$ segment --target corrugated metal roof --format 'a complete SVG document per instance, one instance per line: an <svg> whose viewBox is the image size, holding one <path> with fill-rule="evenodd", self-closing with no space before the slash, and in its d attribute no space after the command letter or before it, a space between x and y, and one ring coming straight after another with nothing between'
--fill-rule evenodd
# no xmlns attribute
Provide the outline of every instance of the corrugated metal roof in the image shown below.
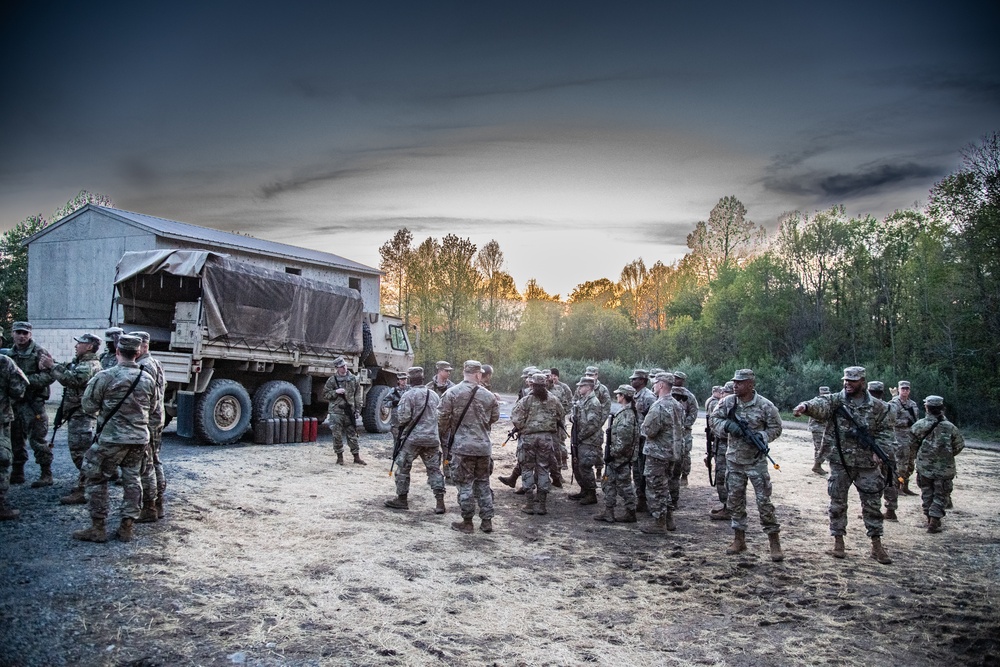
<svg viewBox="0 0 1000 667"><path fill-rule="evenodd" d="M333 254L218 230L114 208L88 205L95 210L129 221L167 238L195 241L221 247L255 251L268 255L284 257L364 273L380 275L379 270Z"/></svg>

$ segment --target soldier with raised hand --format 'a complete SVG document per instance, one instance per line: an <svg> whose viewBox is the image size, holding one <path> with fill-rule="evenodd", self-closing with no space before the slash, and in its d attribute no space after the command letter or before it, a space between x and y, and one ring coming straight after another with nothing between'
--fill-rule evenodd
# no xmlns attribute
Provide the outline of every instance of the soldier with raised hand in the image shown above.
<svg viewBox="0 0 1000 667"><path fill-rule="evenodd" d="M715 431L727 433L727 507L732 516L731 525L735 533L734 541L727 550L727 554L736 554L746 550L745 533L747 528L746 495L748 481L752 484L755 492L760 522L769 540L771 561L784 560L779 538L780 527L771 500L772 487L768 467L768 459L755 444L747 438L747 431L759 434L767 446L782 434L781 416L774 404L755 391L755 374L752 369L739 369L733 376L735 394L721 399L711 416Z"/></svg>
<svg viewBox="0 0 1000 667"><path fill-rule="evenodd" d="M681 389L683 394L687 398L683 398L675 392L672 393L683 409L684 417L683 421L685 432L685 451L681 466L680 486L688 486L688 476L691 470L691 454L693 447L693 437L692 433L693 427L698 418L699 404L695 395L685 386L687 377L686 373L679 371L674 371L673 389Z"/></svg>
<svg viewBox="0 0 1000 667"><path fill-rule="evenodd" d="M637 498L636 512L648 512L645 488L645 479L644 475L645 459L642 452L645 441L645 435L642 431L641 426L652 404L657 400L655 394L650 390L649 385L650 372L643 369L635 369L629 379L631 385L635 390L634 404L637 412L637 416L640 426L640 443L635 449L634 458L632 464L632 472Z"/></svg>
<svg viewBox="0 0 1000 667"><path fill-rule="evenodd" d="M827 476L827 471L822 467L822 463L826 455L824 452L824 435L826 428L825 423L810 416L808 423L808 428L812 436L814 447L814 464L811 470L815 474L823 476ZM818 389L818 396L823 397L831 395L829 386L820 386Z"/></svg>
<svg viewBox="0 0 1000 667"><path fill-rule="evenodd" d="M53 485L51 469L53 455L47 439L48 429L48 419L45 406L50 394L50 386L54 380L51 371L54 361L50 354L32 340L32 326L30 322L19 321L12 324L14 345L7 353L28 379L29 385L23 396L14 402L15 419L12 423L11 434L13 453L13 466L10 478L10 484L21 484L25 481L24 466L28 459L27 445L29 441L36 461L40 468L40 478L31 484L32 489Z"/></svg>
<svg viewBox="0 0 1000 667"><path fill-rule="evenodd" d="M402 394L398 405L399 438L403 439L403 445L394 460L396 497L385 501L384 505L389 508L407 510L412 464L418 456L423 462L427 472L427 480L436 500L435 514L444 514L446 510L444 502L445 482L441 468L441 445L439 431L439 408L441 400L435 392L424 386L423 367L410 367L407 372L410 388Z"/></svg>
<svg viewBox="0 0 1000 667"><path fill-rule="evenodd" d="M964 449L964 439L957 427L947 419L944 413L944 398L932 394L924 399L926 416L911 427L911 432L917 445L916 462L917 482L921 490L923 511L928 520L928 533L940 533L948 499L953 491L953 480L956 475L955 456Z"/></svg>
<svg viewBox="0 0 1000 667"><path fill-rule="evenodd" d="M166 486L166 480L160 454L165 417L164 406L165 378L162 366L149 352L150 334L144 331L132 331L129 335L140 339L140 346L135 362L155 380L156 394L150 408L149 424L150 438L149 444L144 452L140 470L141 481L143 490L143 504L138 523L152 523L164 516L165 509L163 496Z"/></svg>
<svg viewBox="0 0 1000 667"><path fill-rule="evenodd" d="M450 380L450 376L453 368L449 362L443 360L436 362L435 367L436 371L435 375L425 386L437 393L439 397L443 397L444 393L456 384Z"/></svg>
<svg viewBox="0 0 1000 667"><path fill-rule="evenodd" d="M579 493L569 494L567 498L579 501L581 505L597 504L596 490L597 486L596 468L602 460L603 425L605 420L603 407L596 396L595 387L596 382L593 377L585 375L577 384L578 399L573 408L572 421L572 437L576 444L576 459L573 463L576 479L581 489Z"/></svg>
<svg viewBox="0 0 1000 667"><path fill-rule="evenodd" d="M684 444L683 424L680 415L680 408L670 395L671 387L670 377L662 372L655 375L653 388L658 398L650 408L643 422L642 429L646 437L643 449L645 457L644 472L648 507L654 519L654 524L639 528L643 533L662 534L676 529L672 513L672 485L670 480L674 477L674 469L680 465Z"/></svg>
<svg viewBox="0 0 1000 667"><path fill-rule="evenodd" d="M896 443L896 459L897 473L903 480L902 486L900 490L901 494L914 496L918 494L909 488L909 481L914 469L914 464L916 449L911 430L912 426L920 419L918 404L910 398L911 390L911 383L907 380L900 380L897 384L897 394L891 398L890 403L895 409L895 417L894 432Z"/></svg>
<svg viewBox="0 0 1000 667"><path fill-rule="evenodd" d="M105 370L114 366L117 362L116 350L118 339L125 332L119 327L111 327L105 330L105 338L106 350L99 358L101 369Z"/></svg>
<svg viewBox="0 0 1000 667"><path fill-rule="evenodd" d="M846 554L844 541L848 520L848 491L853 484L857 489L862 503L862 514L867 534L872 542L871 557L883 564L890 564L892 560L882 545L883 523L881 500L885 485L889 482L880 469L880 461L867 443L868 438L886 452L892 451L892 425L887 422L888 407L883 402L874 400L866 389L866 370L858 365L844 369L843 391L824 397L819 397L797 404L793 413L796 417L805 414L826 424L824 449L829 452L830 475L828 479L830 530L835 545L829 553L836 558L845 558Z"/></svg>
<svg viewBox="0 0 1000 667"><path fill-rule="evenodd" d="M475 360L467 360L463 366L463 381L447 391L442 399L439 414L439 432L449 433L452 476L458 488L458 500L463 521L451 523L451 528L469 535L475 531L472 521L478 507L482 531L488 533L493 532L492 519L494 515L493 494L488 480L492 470L490 430L492 425L499 419L499 404L494 395L480 387L482 364Z"/></svg>
<svg viewBox="0 0 1000 667"><path fill-rule="evenodd" d="M71 362L54 364L51 372L56 381L63 385L63 390L59 417L66 423L67 442L71 459L79 472L76 484L69 494L60 498L60 503L67 505L87 503L86 499L82 469L84 455L92 444L96 420L94 416L83 411L81 407L82 396L89 381L102 369L96 353L100 350L101 340L90 333L85 333L75 339L75 356ZM57 418L56 429L60 425Z"/></svg>
<svg viewBox="0 0 1000 667"><path fill-rule="evenodd" d="M87 385L81 403L84 411L97 417L99 438L85 454L83 464L92 527L73 532L73 539L95 542L107 542L107 536L105 523L108 515L108 482L115 468L121 468L123 495L121 509L121 523L117 532L118 539L127 542L133 539L133 523L139 518L142 493L139 472L143 454L150 437L148 425L150 409L156 397L155 380L147 373L143 372L135 362L141 342L139 338L121 335L117 349L117 365L96 375Z"/></svg>
<svg viewBox="0 0 1000 667"><path fill-rule="evenodd" d="M8 356L0 355L0 520L13 520L18 518L20 514L19 510L12 508L7 501L13 456L11 441L11 424L15 417L13 406L15 401L22 396L28 387L28 379L16 364Z"/></svg>
<svg viewBox="0 0 1000 667"><path fill-rule="evenodd" d="M633 523L637 522L636 511L637 500L632 478L632 467L635 450L639 447L641 425L634 401L635 391L634 387L622 384L615 390L614 395L621 408L618 412L611 416L606 436L607 440L604 453L605 473L602 482L602 490L605 502L605 510L594 518L598 521L612 523L616 521L615 508L618 496L620 495L625 506L625 513L620 522Z"/></svg>
<svg viewBox="0 0 1000 667"><path fill-rule="evenodd" d="M548 392L546 376L542 373L534 373L531 378L531 392L516 402L511 412L511 423L519 433L517 457L522 469L522 486L526 492L525 514L547 515L546 499L551 487L550 478L550 467L558 462L558 458L553 456L553 443L560 424L565 418L565 412L558 398Z"/></svg>
<svg viewBox="0 0 1000 667"><path fill-rule="evenodd" d="M334 361L335 373L325 382L323 394L324 398L329 401L328 419L332 434L332 440L337 459L336 464L344 465L343 453L345 437L356 465L367 465L360 456L356 419L363 400L363 392L357 377L349 371L346 360L342 357L337 357Z"/></svg>

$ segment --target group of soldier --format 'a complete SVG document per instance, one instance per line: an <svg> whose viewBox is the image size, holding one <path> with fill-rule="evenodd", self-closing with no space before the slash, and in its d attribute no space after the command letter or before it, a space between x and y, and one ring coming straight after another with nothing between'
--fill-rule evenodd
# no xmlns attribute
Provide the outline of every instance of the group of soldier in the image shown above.
<svg viewBox="0 0 1000 667"><path fill-rule="evenodd" d="M119 479L123 489L118 540L132 541L135 523L151 523L163 518L166 481L159 454L164 420L164 377L162 368L149 352L150 334L139 331L126 334L116 326L105 331L106 350L99 356L102 340L88 332L74 338L75 356L61 364L33 340L31 322L14 322L12 329L13 346L0 359L0 520L18 519L20 511L11 507L7 498L10 484L24 484L29 442L39 469L39 477L29 486L36 489L54 485L52 470L55 431L65 422L69 454L78 472L72 490L58 501L65 505L88 504L91 526L74 532L74 539L106 543L109 502L108 483ZM53 382L60 382L64 391L49 440L49 422L45 407Z"/></svg>
<svg viewBox="0 0 1000 667"><path fill-rule="evenodd" d="M515 470L498 479L525 496L524 514L546 515L548 495L565 484L562 471L568 469L581 491L566 496L582 505L598 504L597 487L600 482L604 504L595 521L637 523L639 514L650 513L652 521L639 526L644 533L665 534L676 529L674 514L691 468L692 432L700 408L697 399L685 386L684 372L636 369L626 383L611 391L600 382L598 368L589 366L574 390L560 380L558 370L529 367L522 372L524 384L509 415L517 450ZM909 381L900 381L892 401L881 401L882 382L866 383L866 369L854 365L844 370L842 391L834 393L821 386L819 396L795 406L794 415L808 415L815 442L813 473L827 475L821 463L829 462L829 518L833 557L845 558L848 494L852 484L858 491L872 558L885 565L892 562L882 543L883 519L896 520L898 493L910 494L909 478L915 466L928 532L939 532L950 498L955 470L954 458L965 445L959 430L944 416L941 396L929 396L923 401L928 415L921 420L916 403L909 398ZM491 368L475 360L464 363L462 383L450 381L451 364L440 360L434 377L425 383L423 367L411 367L392 393L396 496L383 503L389 508L406 510L413 462L422 459L436 500L435 513L445 514L446 477L450 475L457 487L462 520L451 525L454 529L471 534L477 505L483 532L492 532L493 494L488 481L492 470L490 427L499 417L497 398L490 389ZM733 555L747 550L747 485L753 485L762 530L768 537L771 560L781 561L780 527L771 498L770 444L782 434L782 422L775 404L757 392L754 370L741 368L725 386L716 386L706 404L707 465L716 467L715 486L722 507L709 512L712 520L728 520L735 535L726 552ZM881 509L883 496L888 504L885 515ZM620 499L623 512L616 514Z"/></svg>

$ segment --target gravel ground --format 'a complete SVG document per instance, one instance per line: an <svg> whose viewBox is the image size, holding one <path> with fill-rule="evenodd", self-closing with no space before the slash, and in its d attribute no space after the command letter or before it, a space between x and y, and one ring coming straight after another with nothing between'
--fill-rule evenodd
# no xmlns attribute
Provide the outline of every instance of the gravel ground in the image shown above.
<svg viewBox="0 0 1000 667"><path fill-rule="evenodd" d="M896 563L883 567L869 559L855 495L852 499L846 561L825 556L828 545L825 480L809 473L811 444L807 430L790 426L772 448L783 470L771 473L786 560L772 564L752 508L747 552L731 558L723 553L733 533L706 515L717 504L700 466L682 495L677 531L663 538L641 534L634 525L594 523L597 507L583 507L554 492L546 518L523 515L520 497L494 481L497 510L494 534L460 535L447 526L457 518L453 488L448 489L449 514L438 516L418 463L408 513L381 507L394 488L387 474L391 444L387 436L362 435L362 449L369 466L335 466L329 440L313 444L209 448L196 446L168 433L163 450L169 477L167 519L138 527L132 544L73 542L69 533L89 524L85 506L58 506L74 475L62 432L56 440L55 487L13 487L10 499L22 512L21 521L0 523L0 665L543 665L679 665L894 664L919 666L1000 664L997 576L1000 572L1000 530L997 519L999 456L993 451L967 451L960 456L955 504L940 536L925 533L917 497L901 498L899 523L887 523L885 543ZM513 446L500 447L509 424L494 426L496 474L506 474L513 464ZM37 466L28 464L28 482L37 477ZM705 444L696 434L695 461Z"/></svg>

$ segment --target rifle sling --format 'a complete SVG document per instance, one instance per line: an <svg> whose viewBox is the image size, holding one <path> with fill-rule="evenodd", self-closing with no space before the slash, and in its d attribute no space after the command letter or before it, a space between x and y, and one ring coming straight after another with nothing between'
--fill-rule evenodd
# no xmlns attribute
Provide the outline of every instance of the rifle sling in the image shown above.
<svg viewBox="0 0 1000 667"><path fill-rule="evenodd" d="M114 408L110 412L104 420L96 429L94 440L94 442L97 442L99 436L105 426L118 411L129 397L134 391L143 374L146 370L146 366L139 366L139 372L126 393Z"/></svg>
<svg viewBox="0 0 1000 667"><path fill-rule="evenodd" d="M406 441L422 418L428 406L430 391L428 388L425 398L425 402L423 407L418 415L414 420L410 422L399 440L400 444L399 449L401 450L405 445Z"/></svg>
<svg viewBox="0 0 1000 667"><path fill-rule="evenodd" d="M457 430L462 423L467 412L473 402L476 393L480 385L476 385L473 389L469 400L461 412L459 419L451 430L449 437L448 446L449 453L452 448Z"/></svg>
<svg viewBox="0 0 1000 667"><path fill-rule="evenodd" d="M856 481L858 475L851 475L850 470L843 453L841 445L841 436L838 421L834 413L833 422L836 448L842 465L847 473L852 485L861 492L861 490ZM857 429L861 427L851 414L842 403L837 411L843 411L843 413ZM892 480L890 479L892 470L890 470L882 487L877 493L881 494Z"/></svg>

